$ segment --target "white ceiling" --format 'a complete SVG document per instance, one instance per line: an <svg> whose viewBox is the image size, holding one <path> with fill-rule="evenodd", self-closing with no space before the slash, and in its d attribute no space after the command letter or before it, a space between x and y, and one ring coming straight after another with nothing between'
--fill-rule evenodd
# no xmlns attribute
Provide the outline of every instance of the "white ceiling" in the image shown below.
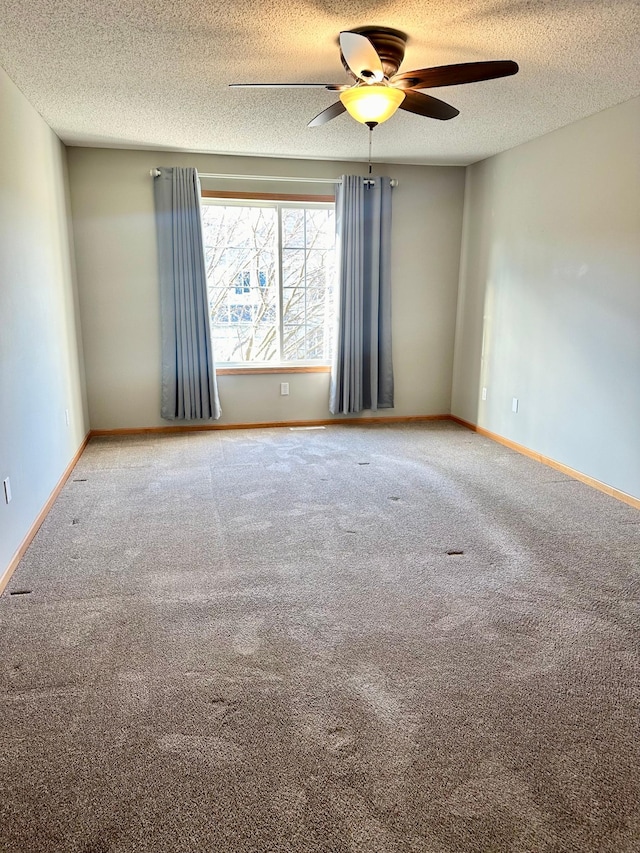
<svg viewBox="0 0 640 853"><path fill-rule="evenodd" d="M514 59L521 67L515 77L431 91L460 109L459 117L443 123L401 111L373 132L373 157L377 162L468 164L640 94L640 0L366 0L268 0L264 2L179 0L0 0L0 64L65 143L75 145L154 148L234 154L350 160L367 159L368 130L345 114L323 126L309 129L307 122L336 99L336 94L323 89L265 90L228 89L230 82L347 82L336 39L340 30L374 24L400 29L410 36L401 70L477 60Z"/></svg>

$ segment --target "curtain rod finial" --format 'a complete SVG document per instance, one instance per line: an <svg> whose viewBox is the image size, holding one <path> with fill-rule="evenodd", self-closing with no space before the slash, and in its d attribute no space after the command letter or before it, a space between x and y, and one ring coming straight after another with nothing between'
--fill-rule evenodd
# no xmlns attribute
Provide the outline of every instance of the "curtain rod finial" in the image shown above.
<svg viewBox="0 0 640 853"><path fill-rule="evenodd" d="M150 176L154 178L159 176L162 174L161 173L160 169L156 168L150 170Z"/></svg>

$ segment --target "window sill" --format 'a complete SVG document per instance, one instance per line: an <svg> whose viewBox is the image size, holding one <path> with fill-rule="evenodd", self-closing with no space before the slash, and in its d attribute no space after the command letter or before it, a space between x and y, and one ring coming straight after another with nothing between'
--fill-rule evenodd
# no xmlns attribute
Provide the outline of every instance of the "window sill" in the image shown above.
<svg viewBox="0 0 640 853"><path fill-rule="evenodd" d="M330 373L332 368L328 365L276 365L267 367L241 366L216 367L216 375L282 374L303 373Z"/></svg>

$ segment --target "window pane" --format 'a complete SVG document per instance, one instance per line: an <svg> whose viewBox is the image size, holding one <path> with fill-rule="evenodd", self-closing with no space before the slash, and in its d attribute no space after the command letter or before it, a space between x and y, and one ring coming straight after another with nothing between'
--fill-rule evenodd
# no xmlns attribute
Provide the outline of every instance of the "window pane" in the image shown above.
<svg viewBox="0 0 640 853"><path fill-rule="evenodd" d="M282 208L282 242L283 248L305 248L305 209L301 208Z"/></svg>
<svg viewBox="0 0 640 853"><path fill-rule="evenodd" d="M268 361L279 357L277 333L277 209L261 207L212 205L204 204L203 209L203 229L215 360L219 363L258 360Z"/></svg>
<svg viewBox="0 0 640 853"><path fill-rule="evenodd" d="M306 309L306 294L304 288L283 288L283 321L285 325L288 324L304 325Z"/></svg>
<svg viewBox="0 0 640 853"><path fill-rule="evenodd" d="M283 287L291 288L304 287L306 266L305 261L305 253L304 249L297 249L283 248L282 255L282 279Z"/></svg>
<svg viewBox="0 0 640 853"><path fill-rule="evenodd" d="M286 359L291 360L303 360L307 358L306 337L306 330L304 325L300 326L295 325L285 324L283 330L283 354Z"/></svg>
<svg viewBox="0 0 640 853"><path fill-rule="evenodd" d="M333 209L307 209L306 214L306 219L307 239L306 244L307 248L329 249L333 249L335 241L335 217Z"/></svg>
<svg viewBox="0 0 640 853"><path fill-rule="evenodd" d="M283 249L283 355L289 359L318 360L330 361L334 322L333 279L334 272L333 252L328 249L317 248L304 251L296 249ZM312 228L307 227L307 239L312 243L325 241L326 233L319 236ZM324 227L330 217L324 216L319 220ZM313 214L330 212L312 210Z"/></svg>

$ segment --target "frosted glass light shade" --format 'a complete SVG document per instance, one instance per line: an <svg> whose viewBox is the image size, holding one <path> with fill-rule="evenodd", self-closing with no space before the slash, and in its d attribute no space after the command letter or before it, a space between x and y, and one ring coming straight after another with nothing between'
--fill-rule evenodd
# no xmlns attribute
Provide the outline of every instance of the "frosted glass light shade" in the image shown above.
<svg viewBox="0 0 640 853"><path fill-rule="evenodd" d="M352 117L363 124L370 122L379 124L390 118L396 111L404 99L404 91L384 85L373 84L371 85L358 86L341 92L340 99Z"/></svg>

